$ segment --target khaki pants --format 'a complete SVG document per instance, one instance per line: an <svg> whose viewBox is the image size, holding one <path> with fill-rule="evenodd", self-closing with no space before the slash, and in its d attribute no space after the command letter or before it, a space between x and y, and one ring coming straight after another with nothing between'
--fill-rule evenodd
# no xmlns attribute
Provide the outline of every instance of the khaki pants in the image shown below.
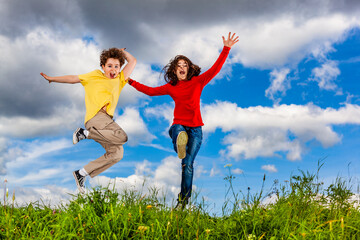
<svg viewBox="0 0 360 240"><path fill-rule="evenodd" d="M104 155L93 161L84 166L84 168L88 174L92 177L96 176L112 166L123 158L123 144L126 143L128 138L127 135L121 127L115 122L112 119L104 110L100 110L93 118L86 122L85 127L89 132L88 139L92 139L101 144L106 151Z"/></svg>

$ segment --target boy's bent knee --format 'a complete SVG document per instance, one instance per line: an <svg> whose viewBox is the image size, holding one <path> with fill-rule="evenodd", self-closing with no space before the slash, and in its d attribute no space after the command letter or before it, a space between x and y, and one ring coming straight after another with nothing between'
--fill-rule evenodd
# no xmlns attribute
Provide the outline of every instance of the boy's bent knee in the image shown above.
<svg viewBox="0 0 360 240"><path fill-rule="evenodd" d="M114 158L113 161L115 163L120 162L118 161L122 160L122 156L121 158Z"/></svg>
<svg viewBox="0 0 360 240"><path fill-rule="evenodd" d="M126 143L128 141L128 137L126 133L125 132L121 130L117 130L116 132L115 130L115 135L118 141L117 143L120 144Z"/></svg>

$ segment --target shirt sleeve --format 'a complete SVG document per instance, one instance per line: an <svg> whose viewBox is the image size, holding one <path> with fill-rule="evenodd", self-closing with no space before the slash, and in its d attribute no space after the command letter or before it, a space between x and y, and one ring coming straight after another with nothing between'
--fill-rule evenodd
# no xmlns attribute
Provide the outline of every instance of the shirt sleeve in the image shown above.
<svg viewBox="0 0 360 240"><path fill-rule="evenodd" d="M199 76L200 77L199 81L202 81L204 86L207 84L218 74L226 60L229 54L231 48L229 47L224 46L223 49L218 58L211 68Z"/></svg>
<svg viewBox="0 0 360 240"><path fill-rule="evenodd" d="M147 95L152 96L168 95L167 84L157 87L150 87L140 83L132 79L129 79L128 83L137 90Z"/></svg>
<svg viewBox="0 0 360 240"><path fill-rule="evenodd" d="M99 74L99 70L93 70L95 71L91 71L91 72L79 75L78 76L82 85L86 85L91 79L97 78Z"/></svg>
<svg viewBox="0 0 360 240"><path fill-rule="evenodd" d="M128 81L129 80L125 80L124 74L122 70L119 74L120 85L120 89L121 89L125 86Z"/></svg>

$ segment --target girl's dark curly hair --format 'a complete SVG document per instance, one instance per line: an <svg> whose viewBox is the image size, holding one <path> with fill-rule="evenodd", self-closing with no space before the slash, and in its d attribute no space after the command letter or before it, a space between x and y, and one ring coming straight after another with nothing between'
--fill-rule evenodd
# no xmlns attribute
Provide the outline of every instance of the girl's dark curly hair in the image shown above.
<svg viewBox="0 0 360 240"><path fill-rule="evenodd" d="M117 48L110 48L106 50L103 50L100 56L100 65L101 67L106 64L107 60L110 58L118 59L120 63L120 68L125 62L125 58L124 53Z"/></svg>
<svg viewBox="0 0 360 240"><path fill-rule="evenodd" d="M190 81L193 76L197 76L201 73L201 68L197 65L193 64L186 56L182 55L178 55L172 59L162 70L164 74L164 78L167 83L169 83L174 86L178 83L178 79L175 72L179 60L183 60L186 61L189 67L187 78Z"/></svg>

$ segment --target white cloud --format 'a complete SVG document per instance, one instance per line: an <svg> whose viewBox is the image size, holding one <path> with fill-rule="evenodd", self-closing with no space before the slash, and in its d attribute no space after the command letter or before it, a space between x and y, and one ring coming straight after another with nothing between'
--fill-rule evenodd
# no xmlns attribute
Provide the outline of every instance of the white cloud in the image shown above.
<svg viewBox="0 0 360 240"><path fill-rule="evenodd" d="M130 146L134 146L139 144L140 143L150 143L153 139L157 138L149 132L146 126L137 109L133 108L127 107L122 115L115 118L115 121L118 123L120 127L122 127L127 134L128 136L128 143Z"/></svg>
<svg viewBox="0 0 360 240"><path fill-rule="evenodd" d="M55 168L44 168L37 170L35 170L23 176L18 179L14 180L14 183L18 184L29 183L34 184L32 185L39 184L45 182L50 179L54 179L54 176L59 176L63 173L63 169L57 167Z"/></svg>
<svg viewBox="0 0 360 240"><path fill-rule="evenodd" d="M129 190L142 191L143 194L150 194L152 189L156 188L159 192L158 197L162 198L164 195L169 201L169 198L175 198L180 191L181 170L181 166L178 158L171 156L162 160L155 170L151 169L150 171L150 164L146 159L141 163L136 165L135 174L129 176L125 178L117 178L119 177L113 179L105 176L98 176L94 178L90 179L91 186L99 185L111 188L115 187L116 190L122 191L126 189Z"/></svg>
<svg viewBox="0 0 360 240"><path fill-rule="evenodd" d="M244 172L242 169L236 168L231 171L235 174L243 174Z"/></svg>
<svg viewBox="0 0 360 240"><path fill-rule="evenodd" d="M39 140L34 140L30 142L24 141L9 141L8 139L4 139L9 142L8 143L5 148L2 152L2 156L0 160L2 159L3 163L0 174L7 174L7 169L11 169L12 173L8 177L12 182L17 183L22 183L26 184L32 180L36 181L48 179L50 177L49 173L54 171L54 169L50 170L49 165L55 165L46 161L42 162L42 158L44 155L48 155L56 153L69 147L73 145L70 139L61 139L49 141ZM27 175L23 176L20 176L16 173L19 171L23 172L22 169L32 169L28 167L36 165L38 167L32 170L35 172L31 172ZM42 169L45 165L47 169L46 172L38 172L44 170Z"/></svg>
<svg viewBox="0 0 360 240"><path fill-rule="evenodd" d="M342 40L344 35L348 29L359 26L358 19L353 17L339 14L323 16L299 20L294 16L288 15L273 19L272 21L258 21L248 24L235 24L240 36L239 46L234 48L235 58L244 65L248 67L256 67L268 69L281 66L296 64L307 56L317 52L319 56L327 51L332 50L328 43L333 43Z"/></svg>
<svg viewBox="0 0 360 240"><path fill-rule="evenodd" d="M143 194L151 194L153 189L158 190L158 198L166 197L167 202L171 204L171 201L176 198L178 193L180 192L181 166L179 159L176 157L171 156L164 159L155 166L147 160L145 160L135 165L135 173L124 178L117 177L115 178L111 178L101 175L94 178L89 178L90 186L86 187L89 191L93 187L98 186L109 187L109 189L114 189L120 192L127 190L131 190L139 192ZM47 185L43 187L35 187L31 188L27 187L18 187L18 185L28 181L34 184L34 181L45 180L50 177L59 176L63 169L42 169L36 173L31 173L23 177L19 182L12 178L8 178L9 195L15 190L16 199L16 203L21 205L33 202L40 201L52 207L56 207L60 204L67 204L71 198L71 194L75 194L77 190L62 187L51 185ZM198 171L195 175L195 177L200 177L200 174L204 172L203 166L196 166ZM195 190L197 185L192 185Z"/></svg>
<svg viewBox="0 0 360 240"><path fill-rule="evenodd" d="M278 69L273 70L270 74L270 80L271 84L265 92L266 97L271 98L269 99L275 100L276 98L275 96L279 91L283 96L290 87L290 82L287 77L288 73L289 75L290 69L286 68L278 70ZM277 102L279 101L278 99Z"/></svg>
<svg viewBox="0 0 360 240"><path fill-rule="evenodd" d="M293 141L288 140L286 132L280 130L272 129L267 130L263 129L263 131L258 131L242 133L236 131L230 134L225 137L223 143L227 145L227 151L224 152L225 156L237 159L242 158L248 159L255 158L259 156L265 157L269 157L276 156L278 152L288 152L287 156L289 160L296 160L300 159L300 154L293 151L301 149L301 146L299 146L299 142L295 140Z"/></svg>
<svg viewBox="0 0 360 240"><path fill-rule="evenodd" d="M6 174L6 163L11 160L11 157L8 156L10 151L7 148L8 143L8 139L0 137L0 175L2 175Z"/></svg>
<svg viewBox="0 0 360 240"><path fill-rule="evenodd" d="M221 174L221 172L217 167L215 163L213 163L213 166L210 171L210 177L213 177L217 175Z"/></svg>
<svg viewBox="0 0 360 240"><path fill-rule="evenodd" d="M145 113L146 116L150 117L163 118L169 123L169 127L170 127L173 121L173 119L174 103L172 102L169 104L164 104L153 107L146 108Z"/></svg>
<svg viewBox="0 0 360 240"><path fill-rule="evenodd" d="M79 74L98 68L99 46L91 42L89 43L80 38L73 38L49 28L39 25L29 29L23 37L15 40L5 35L0 36L0 46L5 51L0 57L2 79L0 83L1 95L0 99L4 114L1 120L0 129L5 129L4 133L16 137L20 136L31 137L43 134L48 134L57 125L72 129L81 123L85 112L83 100L84 94L81 86L58 84L49 85L40 77L39 72L43 71L50 75ZM331 50L331 43L338 41L350 27L358 26L356 18L339 14L311 18L299 22L295 16L274 18L270 21L261 19L250 24L243 19L234 22L231 27L223 23L218 25L204 26L182 33L174 32L169 28L159 28L144 32L155 42L173 44L160 44L152 47L153 51L157 53L155 60L159 58L164 66L174 55L181 53L187 55L205 70L213 64L222 46L221 35L226 35L229 30L237 32L240 37L240 41L230 53L235 57L230 60L221 73L226 75L230 70L229 63L241 62L246 66L265 68L270 68L298 62L311 52L314 56L320 56ZM150 64L143 64L139 63L135 69L133 77L146 84L156 86L163 83L163 79L158 77L158 72L152 70ZM324 88L333 88L332 80L336 70L333 65L325 65L320 69L314 70L314 76ZM284 93L288 87L288 81L275 76L281 72L274 72L274 81L267 91L267 96L275 98L274 94L278 92ZM128 103L133 103L145 96L127 86L120 97L119 106L124 106ZM21 121L21 126L31 124L26 131L12 127L5 127L4 123ZM12 102L16 107L10 107L4 102ZM71 121L66 120L61 113L71 117ZM18 65L22 65L23 71L18 71ZM19 79L15 82L5 79ZM163 31L168 31L164 39ZM36 123L44 120L40 125Z"/></svg>
<svg viewBox="0 0 360 240"><path fill-rule="evenodd" d="M276 169L275 165L274 165L268 164L270 165L265 165L261 166L261 169L267 171L271 173L274 173L278 172L277 167Z"/></svg>
<svg viewBox="0 0 360 240"><path fill-rule="evenodd" d="M311 80L318 82L318 85L320 89L328 90L332 90L333 91L338 90L339 92L339 88L335 82L337 78L340 74L341 73L339 68L338 67L338 63L335 61L328 60L328 61L324 63L321 67L314 68L312 71L313 78Z"/></svg>
<svg viewBox="0 0 360 240"><path fill-rule="evenodd" d="M203 107L203 118L205 123L204 132L213 132L216 128L220 128L224 132L229 134L225 136L223 143L227 146L226 151L222 151L226 157L238 159L243 158L248 159L261 156L266 157L275 156L281 152L286 153L289 160L299 160L304 149L305 144L311 140L316 140L321 143L324 147L329 147L341 142L341 135L337 134L332 128L332 126L341 124L360 124L360 106L348 104L338 109L329 108L323 109L311 104L303 106L299 105L282 105L271 107L265 107L259 106L255 107L243 108L237 107L235 103L221 102L220 101Z"/></svg>
<svg viewBox="0 0 360 240"><path fill-rule="evenodd" d="M151 168L152 163L147 160L142 161L144 162L138 163L135 165L135 175L146 176L150 176L152 171Z"/></svg>
<svg viewBox="0 0 360 240"><path fill-rule="evenodd" d="M63 108L55 111L53 115L45 117L39 119L31 117L22 116L18 116L10 117L0 116L0 128L1 136L8 137L20 137L22 138L40 136L53 136L63 132L70 129L74 129L80 122L84 115L77 110L73 108ZM66 117L64 117L64 112L66 113Z"/></svg>
<svg viewBox="0 0 360 240"><path fill-rule="evenodd" d="M32 203L39 203L41 207L42 203L43 204L48 207L54 208L54 209L62 206L68 204L71 199L71 194L75 194L76 192L72 190L66 188L53 185L46 185L48 186L40 187L27 188L21 187L15 187L9 186L9 197L7 200L7 204L12 204L12 197L15 193L15 203L14 201L15 206L26 206ZM3 189L0 189L1 193Z"/></svg>
<svg viewBox="0 0 360 240"><path fill-rule="evenodd" d="M204 169L204 166L202 165L196 165L195 163L194 170L194 179L196 179L201 177L201 175L206 174L208 171Z"/></svg>
<svg viewBox="0 0 360 240"><path fill-rule="evenodd" d="M54 135L65 130L72 129L83 122L85 112L84 99L84 93L81 85L59 84L54 83L50 84L40 76L39 72L44 72L50 75L60 75L77 74L89 72L98 60L98 50L94 45L86 44L80 39L66 39L66 37L57 35L52 31L48 29L37 28L29 31L24 37L14 40L4 36L0 36L0 48L5 50L0 57L0 63L2 64L0 86L0 131L2 136L15 137L32 137L42 135ZM9 81L9 79L16 79L16 81Z"/></svg>
<svg viewBox="0 0 360 240"><path fill-rule="evenodd" d="M288 66L294 67L302 60L308 56L312 55L318 57L325 54L333 49L331 45L336 42L343 40L348 30L355 27L359 27L359 19L356 14L348 15L344 13L317 15L306 17L293 13L291 14L276 14L269 18L260 15L255 18L236 16L229 17L230 21L219 21L210 25L206 24L197 25L195 28L187 27L185 31L179 31L180 28L169 25L158 24L144 21L138 24L138 29L151 46L147 48L140 46L145 49L140 53L142 59L150 59L154 62L159 63L163 66L168 63L170 59L179 54L185 55L205 70L211 66L217 57L220 49L222 48L222 35L226 36L229 31L236 32L239 36L239 42L235 45L231 51L232 57L231 63L240 63L247 67L252 67L264 69L271 69ZM224 70L221 74L225 74Z"/></svg>
<svg viewBox="0 0 360 240"><path fill-rule="evenodd" d="M74 129L83 122L85 111L83 87L79 84L62 84L54 83L50 84L39 75L41 71L51 76L68 75L86 73L99 68L99 58L101 50L97 45L86 42L78 38L68 38L57 33L52 30L38 27L29 31L25 36L14 41L8 37L0 35L0 48L4 50L0 57L0 63L2 64L0 86L0 136L17 137L32 137L42 135L54 135L69 129ZM150 65L138 63L134 73L138 80L150 85L158 85L161 81L157 72L152 70ZM136 91L131 86L126 86L121 94L118 106L122 107L129 103L135 103L139 99L143 99L145 95ZM18 79L10 82L9 79ZM18 71L20 65L22 70Z"/></svg>

